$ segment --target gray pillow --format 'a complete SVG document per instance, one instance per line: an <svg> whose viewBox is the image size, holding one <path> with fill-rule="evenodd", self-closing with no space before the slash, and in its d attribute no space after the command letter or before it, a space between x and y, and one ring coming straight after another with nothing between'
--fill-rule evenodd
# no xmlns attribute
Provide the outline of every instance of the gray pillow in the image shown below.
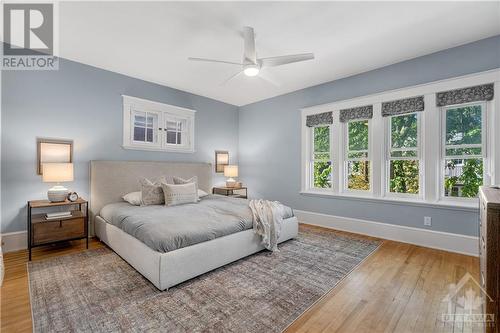
<svg viewBox="0 0 500 333"><path fill-rule="evenodd" d="M174 175L173 180L174 184L183 184L194 183L196 186L196 191L197 199L199 199L198 192L198 181L197 176L194 176L187 180L179 177L175 177Z"/></svg>
<svg viewBox="0 0 500 333"><path fill-rule="evenodd" d="M171 206L189 203L198 203L198 198L197 191L195 183L191 183L175 185L171 184L161 183L165 199L165 206Z"/></svg>
<svg viewBox="0 0 500 333"><path fill-rule="evenodd" d="M141 192L141 206L154 205L160 205L165 203L165 196L164 196L161 184L165 182L166 183L165 177L161 177L153 182L147 178L143 178L140 180Z"/></svg>

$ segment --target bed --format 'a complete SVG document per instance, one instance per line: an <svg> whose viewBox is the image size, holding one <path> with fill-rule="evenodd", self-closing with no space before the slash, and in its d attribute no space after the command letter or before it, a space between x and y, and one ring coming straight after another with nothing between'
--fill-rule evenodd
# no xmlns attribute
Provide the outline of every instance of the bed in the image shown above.
<svg viewBox="0 0 500 333"><path fill-rule="evenodd" d="M245 216L243 206L248 204L245 200L210 195L192 206L163 207L133 207L120 199L124 194L138 190L138 182L142 177L153 178L163 176L189 178L197 175L199 188L211 193L212 165L204 163L151 162L135 161L91 161L91 178L90 212L95 235L105 243L159 289L164 290L192 278L262 250L261 237L255 234L248 222L248 216L238 223L234 219L233 214ZM191 226L197 226L208 229L190 238L181 233L186 229L182 223L177 223L177 229L166 230L161 236L152 237L153 232L146 230L142 223L145 218L156 221L165 211L178 216L185 215ZM283 222L279 242L283 242L297 236L298 232L298 222L292 213ZM199 209L207 213L202 216L212 215L212 220L204 224L199 215ZM220 216L220 222L214 217Z"/></svg>

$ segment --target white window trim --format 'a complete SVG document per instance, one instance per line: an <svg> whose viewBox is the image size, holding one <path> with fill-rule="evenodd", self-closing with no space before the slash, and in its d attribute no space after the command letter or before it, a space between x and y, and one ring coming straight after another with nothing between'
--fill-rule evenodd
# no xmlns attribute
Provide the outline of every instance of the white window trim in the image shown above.
<svg viewBox="0 0 500 333"><path fill-rule="evenodd" d="M168 152L191 153L195 152L195 140L195 110L180 107L152 101L126 95L122 95L123 101L123 148L128 149L136 150L155 151ZM133 141L132 115L134 111L139 111L158 114L158 118L157 125L162 129L165 125L165 121L166 117L171 117L186 120L187 126L187 145L166 144L165 131L157 131L157 143L148 143Z"/></svg>
<svg viewBox="0 0 500 333"><path fill-rule="evenodd" d="M338 165L341 165L339 172L340 172L341 188L341 193L353 195L364 196L373 196L373 169L372 154L371 150L372 130L372 123L371 119L354 119L341 124L342 130L342 149L341 156L343 157ZM349 146L349 141L348 127L349 123L356 122L359 121L368 121L368 141L367 158L348 158ZM368 190L348 189L348 161L368 161L370 166L369 171L370 189Z"/></svg>
<svg viewBox="0 0 500 333"><path fill-rule="evenodd" d="M483 158L483 185L490 185L492 179L490 169L491 162L489 158L491 155L488 150L490 133L495 129L489 126L489 113L491 102L482 102L474 102L455 105L450 105L439 108L440 115L439 120L441 134L440 137L440 161L438 192L440 201L462 202L465 203L477 201L477 198L455 197L446 197L444 194L444 164L446 159L452 159ZM469 106L471 105L481 105L481 112L482 122L481 127L482 133L482 143L478 146L482 147L482 157L472 156L451 156L449 157L445 155L446 129L446 110L461 107ZM464 145L460 145L459 146L464 147Z"/></svg>
<svg viewBox="0 0 500 333"><path fill-rule="evenodd" d="M422 206L441 207L470 210L478 207L477 200L444 200L441 196L440 175L441 147L436 143L440 142L441 132L440 119L440 108L436 107L435 96L437 92L490 83L494 83L496 92L500 92L500 68L487 71L395 90L355 98L301 109L302 126L301 165L301 194L325 197L336 197L381 202L411 204ZM372 193L365 195L341 191L342 186L339 169L339 163L344 163L342 145L332 145L332 188L325 191L311 188L308 180L309 170L307 165L309 149L309 140L306 123L307 116L320 113L333 111L333 118L331 142L343 142L341 126L338 119L339 110L372 104L374 111L370 126L371 130L369 148L372 173L371 185ZM420 166L421 173L419 198L394 198L385 196L385 136L379 133L385 133L385 122L380 113L382 102L423 95L425 102L425 111L420 112L421 124L419 131L421 135L420 147L422 152ZM495 110L500 111L500 99L497 93L494 99L487 103L487 114L488 122L486 147L489 172L488 177L491 182L484 181L485 185L492 184L500 184L500 153L494 154L500 145L500 131L493 129L500 128L500 114L495 116Z"/></svg>

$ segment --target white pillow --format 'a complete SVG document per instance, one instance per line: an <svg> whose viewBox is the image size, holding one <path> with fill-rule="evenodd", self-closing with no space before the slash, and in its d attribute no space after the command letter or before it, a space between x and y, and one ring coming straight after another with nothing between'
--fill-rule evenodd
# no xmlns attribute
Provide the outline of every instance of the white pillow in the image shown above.
<svg viewBox="0 0 500 333"><path fill-rule="evenodd" d="M197 191L195 183L190 183L177 185L171 184L161 183L162 187L165 198L165 206L171 206L189 203L198 203L198 198Z"/></svg>
<svg viewBox="0 0 500 333"><path fill-rule="evenodd" d="M177 185L190 183L194 183L196 186L196 190L198 190L198 180L197 176L194 176L189 179L185 179L178 177L173 176L173 183ZM196 191L197 196L198 196L198 192Z"/></svg>
<svg viewBox="0 0 500 333"><path fill-rule="evenodd" d="M142 194L141 191L136 191L138 192L132 192L127 194L122 197L124 201L125 201L133 205L139 206L140 205L141 205Z"/></svg>
<svg viewBox="0 0 500 333"><path fill-rule="evenodd" d="M198 197L200 198L204 197L208 195L208 193L200 189L198 189Z"/></svg>

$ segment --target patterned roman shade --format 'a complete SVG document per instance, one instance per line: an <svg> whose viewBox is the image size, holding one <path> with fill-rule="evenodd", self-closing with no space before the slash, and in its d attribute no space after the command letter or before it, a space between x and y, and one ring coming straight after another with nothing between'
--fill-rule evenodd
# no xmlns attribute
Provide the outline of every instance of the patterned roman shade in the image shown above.
<svg viewBox="0 0 500 333"><path fill-rule="evenodd" d="M403 114L424 111L424 96L419 96L415 97L408 98L387 102L382 102L382 116L384 117Z"/></svg>
<svg viewBox="0 0 500 333"><path fill-rule="evenodd" d="M440 107L450 105L460 104L479 101L489 101L493 99L494 95L494 84L485 84L476 86L459 89L448 91L440 92L436 93L436 106Z"/></svg>
<svg viewBox="0 0 500 333"><path fill-rule="evenodd" d="M311 127L322 125L328 125L333 123L333 118L331 110L330 112L326 112L318 114L308 115L306 119L306 126Z"/></svg>
<svg viewBox="0 0 500 333"><path fill-rule="evenodd" d="M364 106L352 108L340 110L339 118L340 122L347 122L351 120L371 119L373 116L373 105L368 105Z"/></svg>

